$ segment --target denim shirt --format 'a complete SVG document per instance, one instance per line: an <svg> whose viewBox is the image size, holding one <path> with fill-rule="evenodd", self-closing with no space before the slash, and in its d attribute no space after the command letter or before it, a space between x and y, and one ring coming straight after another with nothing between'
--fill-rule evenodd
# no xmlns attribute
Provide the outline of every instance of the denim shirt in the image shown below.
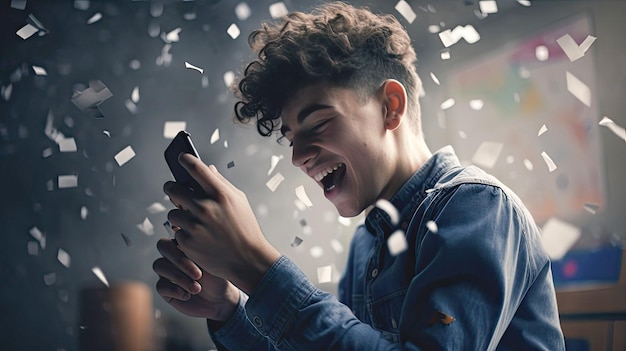
<svg viewBox="0 0 626 351"><path fill-rule="evenodd" d="M553 351L565 349L559 318L549 259L541 247L540 233L530 214L515 194L493 177L473 166L463 168L449 145L435 153L403 186L390 201L398 210L401 218L397 227L393 225L388 214L377 208L372 209L353 237L346 269L339 285L339 299L316 288L293 262L283 256L268 270L249 298L243 294L234 316L219 330L210 332L219 350L548 350ZM408 246L406 250L394 256L387 249L387 238L398 229L404 230Z"/></svg>

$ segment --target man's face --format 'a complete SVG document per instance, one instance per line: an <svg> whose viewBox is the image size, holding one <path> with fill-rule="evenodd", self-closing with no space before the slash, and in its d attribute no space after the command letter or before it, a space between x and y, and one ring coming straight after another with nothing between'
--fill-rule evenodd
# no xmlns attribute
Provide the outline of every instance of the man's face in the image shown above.
<svg viewBox="0 0 626 351"><path fill-rule="evenodd" d="M389 132L385 127L384 108L380 97L374 96L364 103L353 90L331 86L326 83L319 83L301 89L285 105L282 110L282 133L292 144L292 163L312 178L322 187L325 197L333 203L341 215L348 217L357 215L386 192L393 173L395 152L388 153L393 146L388 137Z"/></svg>

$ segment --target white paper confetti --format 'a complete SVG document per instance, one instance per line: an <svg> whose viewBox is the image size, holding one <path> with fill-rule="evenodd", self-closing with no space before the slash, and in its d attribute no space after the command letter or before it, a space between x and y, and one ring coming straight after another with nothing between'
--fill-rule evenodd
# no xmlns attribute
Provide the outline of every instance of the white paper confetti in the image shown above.
<svg viewBox="0 0 626 351"><path fill-rule="evenodd" d="M24 40L26 40L39 31L40 30L36 27L30 24L27 24L24 26L15 33L22 38Z"/></svg>
<svg viewBox="0 0 626 351"><path fill-rule="evenodd" d="M182 131L186 129L186 122L184 121L167 121L169 122L165 122L163 132L164 138L169 139L173 139L178 133L178 132Z"/></svg>
<svg viewBox="0 0 626 351"><path fill-rule="evenodd" d="M557 39L557 42L564 52L572 62L577 60L584 56L586 52L597 38L589 35L579 46L569 34L566 34L561 37Z"/></svg>
<svg viewBox="0 0 626 351"><path fill-rule="evenodd" d="M27 250L29 255L34 256L38 255L39 247L39 243L35 241L29 241L27 244Z"/></svg>
<svg viewBox="0 0 626 351"><path fill-rule="evenodd" d="M546 132L547 130L547 128L545 124L543 124L541 128L540 128L538 132L538 136L540 136Z"/></svg>
<svg viewBox="0 0 626 351"><path fill-rule="evenodd" d="M131 101L134 103L138 103L140 99L139 88L138 86L135 86L132 91L131 94Z"/></svg>
<svg viewBox="0 0 626 351"><path fill-rule="evenodd" d="M284 179L284 176L279 172L278 171L267 183L266 181L266 186L270 189L273 193Z"/></svg>
<svg viewBox="0 0 626 351"><path fill-rule="evenodd" d="M68 137L70 138L65 138L59 141L58 145L59 147L59 151L62 152L76 152L77 150L77 146L74 138L72 137Z"/></svg>
<svg viewBox="0 0 626 351"><path fill-rule="evenodd" d="M30 235L38 241L40 242L42 241L44 237L43 233L39 230L39 228L35 226L36 227L32 227L29 231Z"/></svg>
<svg viewBox="0 0 626 351"><path fill-rule="evenodd" d="M185 68L190 69L196 70L202 74L203 74L204 70L203 69L196 66L185 61Z"/></svg>
<svg viewBox="0 0 626 351"><path fill-rule="evenodd" d="M459 130L457 134L458 134L460 138L465 140L466 138L467 140L467 135L463 130Z"/></svg>
<svg viewBox="0 0 626 351"><path fill-rule="evenodd" d="M291 244L289 245L292 247L298 247L303 241L304 240L297 236L295 236Z"/></svg>
<svg viewBox="0 0 626 351"><path fill-rule="evenodd" d="M134 151L130 145L129 145L116 154L114 157L115 160L120 167L127 163L129 161L136 156L135 152Z"/></svg>
<svg viewBox="0 0 626 351"><path fill-rule="evenodd" d="M524 158L523 163L525 167L528 171L532 171L534 168L533 163L529 160Z"/></svg>
<svg viewBox="0 0 626 351"><path fill-rule="evenodd" d="M11 0L11 2L10 7L16 9L21 10L25 10L27 1L25 0Z"/></svg>
<svg viewBox="0 0 626 351"><path fill-rule="evenodd" d="M561 259L571 248L581 236L581 229L569 223L568 223L555 218L550 218L544 225L542 228L542 243L545 250L548 255L552 260L557 261Z"/></svg>
<svg viewBox="0 0 626 351"><path fill-rule="evenodd" d="M32 67L35 74L39 76L47 76L47 71L42 67L33 65Z"/></svg>
<svg viewBox="0 0 626 351"><path fill-rule="evenodd" d="M272 155L270 161L270 168L267 173L268 176L272 173L279 162L281 160L284 158L284 155L280 154L282 155Z"/></svg>
<svg viewBox="0 0 626 351"><path fill-rule="evenodd" d="M449 50L445 50L441 52L440 56L442 60L447 60L451 58L450 52Z"/></svg>
<svg viewBox="0 0 626 351"><path fill-rule="evenodd" d="M299 200L308 208L312 207L313 205L306 192L303 185L301 185L297 187L296 186L295 191L296 195Z"/></svg>
<svg viewBox="0 0 626 351"><path fill-rule="evenodd" d="M495 0L481 0L479 1L479 5L480 11L484 14L488 14L497 13L498 9L497 4Z"/></svg>
<svg viewBox="0 0 626 351"><path fill-rule="evenodd" d="M109 287L109 284L104 274L100 268L96 266L91 269L94 274L102 283L108 287Z"/></svg>
<svg viewBox="0 0 626 351"><path fill-rule="evenodd" d="M78 175L59 175L58 178L58 187L59 189L68 188L73 188L78 186Z"/></svg>
<svg viewBox="0 0 626 351"><path fill-rule="evenodd" d="M338 216L337 221L344 226L348 227L349 226L350 226L352 222L350 218L345 217L341 216Z"/></svg>
<svg viewBox="0 0 626 351"><path fill-rule="evenodd" d="M531 6L531 1L529 0L517 0L518 3L522 5L527 7Z"/></svg>
<svg viewBox="0 0 626 351"><path fill-rule="evenodd" d="M393 234L391 234L387 240L387 246L391 255L395 256L406 250L408 247L404 231L400 230L396 230Z"/></svg>
<svg viewBox="0 0 626 351"><path fill-rule="evenodd" d="M227 32L227 33L232 39L236 39L240 34L241 33L239 27L234 23L233 23L228 27Z"/></svg>
<svg viewBox="0 0 626 351"><path fill-rule="evenodd" d="M391 222L391 224L395 226L398 225L400 217L399 213L395 206L392 203L385 199L380 199L376 202L375 206L379 208L388 214L390 218Z"/></svg>
<svg viewBox="0 0 626 351"><path fill-rule="evenodd" d="M243 2L240 2L235 8L235 13L237 17L240 21L243 21L249 18L252 12L250 8L247 3Z"/></svg>
<svg viewBox="0 0 626 351"><path fill-rule="evenodd" d="M541 154L545 162L548 167L549 172L552 172L557 169L557 167L554 162L550 157L544 150Z"/></svg>
<svg viewBox="0 0 626 351"><path fill-rule="evenodd" d="M74 0L74 8L80 10L85 11L89 9L90 4L90 0Z"/></svg>
<svg viewBox="0 0 626 351"><path fill-rule="evenodd" d="M216 128L212 134L210 140L210 144L214 144L216 142L220 139L219 128Z"/></svg>
<svg viewBox="0 0 626 351"><path fill-rule="evenodd" d="M314 258L318 258L322 256L324 253L324 249L319 246L313 246L309 251L310 255Z"/></svg>
<svg viewBox="0 0 626 351"><path fill-rule="evenodd" d="M433 80L435 84L440 85L440 81L439 80L433 72L430 72L430 76L432 80Z"/></svg>
<svg viewBox="0 0 626 351"><path fill-rule="evenodd" d="M439 232L438 231L438 227L435 221L429 220L428 222L427 220L426 226L430 232L435 233Z"/></svg>
<svg viewBox="0 0 626 351"><path fill-rule="evenodd" d="M85 220L87 218L88 214L88 208L86 206L82 206L81 208L80 215L82 220Z"/></svg>
<svg viewBox="0 0 626 351"><path fill-rule="evenodd" d="M404 0L400 0L396 5L395 8L409 23L413 23L417 16L413 9L411 7L409 3Z"/></svg>
<svg viewBox="0 0 626 351"><path fill-rule="evenodd" d="M125 101L125 105L128 110L133 114L137 114L138 110L138 106L129 99L126 99Z"/></svg>
<svg viewBox="0 0 626 351"><path fill-rule="evenodd" d="M608 117L604 116L600 122L599 121L599 125L606 127L612 131L613 133L626 142L626 130L625 128L620 126Z"/></svg>
<svg viewBox="0 0 626 351"><path fill-rule="evenodd" d="M164 40L167 43L177 42L180 40L179 35L179 34L182 30L183 29L179 27L169 32L165 35Z"/></svg>
<svg viewBox="0 0 626 351"><path fill-rule="evenodd" d="M448 29L441 32L439 34L440 39L442 43L446 48L451 46L458 42L462 38L469 44L473 44L480 40L480 35L473 26L468 24L464 26L458 26L453 29Z"/></svg>
<svg viewBox="0 0 626 351"><path fill-rule="evenodd" d="M535 48L535 55L538 61L542 61L540 62L547 61L549 58L549 53L548 48L544 45L540 45Z"/></svg>
<svg viewBox="0 0 626 351"><path fill-rule="evenodd" d="M48 273L43 276L44 283L46 286L50 286L55 284L56 282L56 273Z"/></svg>
<svg viewBox="0 0 626 351"><path fill-rule="evenodd" d="M82 111L90 108L94 108L106 100L113 96L110 90L99 80L89 81L89 88L82 91L78 91L74 93L71 100L74 105Z"/></svg>
<svg viewBox="0 0 626 351"><path fill-rule="evenodd" d="M272 18L275 19L284 16L288 14L288 10L286 6L283 2L278 2L271 4L269 7L269 12Z"/></svg>
<svg viewBox="0 0 626 351"><path fill-rule="evenodd" d="M479 146L472 158L472 162L480 166L487 168L493 168L503 148L503 144L498 142L485 141Z"/></svg>
<svg viewBox="0 0 626 351"><path fill-rule="evenodd" d="M449 98L442 103L441 103L440 107L442 110L446 110L450 108L455 105L455 101L453 98Z"/></svg>
<svg viewBox="0 0 626 351"><path fill-rule="evenodd" d="M505 158L505 162L508 164L512 164L513 163L515 159L514 156L510 155L509 155Z"/></svg>
<svg viewBox="0 0 626 351"><path fill-rule="evenodd" d="M5 101L7 101L10 99L12 91L13 86L14 85L10 84L6 86L2 86L0 89L0 94Z"/></svg>
<svg viewBox="0 0 626 351"><path fill-rule="evenodd" d="M566 71L567 88L569 92L573 94L577 98L588 107L591 105L591 92L588 86L581 81L571 73L568 71Z"/></svg>
<svg viewBox="0 0 626 351"><path fill-rule="evenodd" d="M230 71L224 72L223 79L226 87L229 88L233 82L235 78L235 76L234 72Z"/></svg>
<svg viewBox="0 0 626 351"><path fill-rule="evenodd" d="M477 110L477 111L482 109L484 105L484 103L482 99L473 99L469 101L470 108L474 109L472 110Z"/></svg>
<svg viewBox="0 0 626 351"><path fill-rule="evenodd" d="M164 205L163 205L159 202L155 202L148 206L146 210L151 214L161 213L162 212L166 211L166 209Z"/></svg>
<svg viewBox="0 0 626 351"><path fill-rule="evenodd" d="M154 229L153 225L150 220L146 217L142 223L136 225L137 228L145 234L150 236L154 234Z"/></svg>
<svg viewBox="0 0 626 351"><path fill-rule="evenodd" d="M340 254L343 253L344 249L343 245L338 240L333 238L333 239L330 240L330 245L333 250L336 254Z"/></svg>
<svg viewBox="0 0 626 351"><path fill-rule="evenodd" d="M318 267L317 270L318 283L321 284L326 283L330 283L332 280L332 266L328 265L326 266Z"/></svg>
<svg viewBox="0 0 626 351"><path fill-rule="evenodd" d="M87 24L89 25L97 22L101 20L102 18L102 14L99 12L98 12L93 15L93 16L88 19Z"/></svg>
<svg viewBox="0 0 626 351"><path fill-rule="evenodd" d="M591 203L585 203L584 205L584 209L590 213L592 214L596 214L599 208L599 205Z"/></svg>
<svg viewBox="0 0 626 351"><path fill-rule="evenodd" d="M64 250L60 248L59 247L57 255L57 259L61 264L67 268L69 268L70 267L71 259L70 255Z"/></svg>

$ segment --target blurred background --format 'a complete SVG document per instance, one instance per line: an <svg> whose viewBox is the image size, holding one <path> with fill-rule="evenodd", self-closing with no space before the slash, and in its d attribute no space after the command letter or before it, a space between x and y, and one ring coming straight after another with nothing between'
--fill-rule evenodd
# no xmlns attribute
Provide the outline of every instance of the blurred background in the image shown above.
<svg viewBox="0 0 626 351"><path fill-rule="evenodd" d="M171 177L162 153L177 130L189 130L202 159L214 165L247 195L269 241L298 264L317 286L333 293L344 266L351 234L363 217L341 219L314 183L290 164L290 149L258 134L253 126L242 126L232 122L233 98L226 86L252 56L247 45L247 34L262 23L290 11L310 9L314 2L299 0L245 2L229 0L175 1L3 0L0 4L0 218L4 242L0 247L0 350L205 350L213 348L203 320L182 316L157 296L152 263L158 256L156 240L169 236L163 225L171 205L161 189ZM551 256L569 350L625 350L626 284L622 251L626 236L626 131L624 92L626 87L626 1L430 0L348 2L397 16L412 37L425 90L421 100L425 136L433 151L452 144L464 164L477 164L498 177L521 196L543 229L544 243ZM148 340L142 345L119 346L123 338ZM319 267L330 267L331 279L318 280Z"/></svg>

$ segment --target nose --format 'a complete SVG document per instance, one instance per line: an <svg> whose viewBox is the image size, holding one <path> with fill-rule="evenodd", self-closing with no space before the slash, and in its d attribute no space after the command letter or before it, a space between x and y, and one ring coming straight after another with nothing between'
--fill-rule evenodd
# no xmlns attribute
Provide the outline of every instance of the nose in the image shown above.
<svg viewBox="0 0 626 351"><path fill-rule="evenodd" d="M302 141L297 141L294 137L292 148L292 164L297 167L301 168L307 166L308 164L317 154L316 147L306 142Z"/></svg>

